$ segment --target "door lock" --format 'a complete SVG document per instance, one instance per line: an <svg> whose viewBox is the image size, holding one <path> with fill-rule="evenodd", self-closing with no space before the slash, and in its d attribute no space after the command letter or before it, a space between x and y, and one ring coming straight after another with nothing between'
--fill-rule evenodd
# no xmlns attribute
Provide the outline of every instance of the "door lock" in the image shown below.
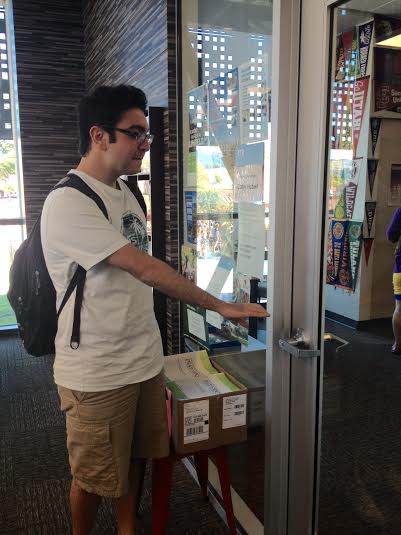
<svg viewBox="0 0 401 535"><path fill-rule="evenodd" d="M320 350L314 350L308 349L308 344L306 343L303 329L297 329L290 338L279 339L279 347L293 356L297 358L316 358L320 356Z"/></svg>

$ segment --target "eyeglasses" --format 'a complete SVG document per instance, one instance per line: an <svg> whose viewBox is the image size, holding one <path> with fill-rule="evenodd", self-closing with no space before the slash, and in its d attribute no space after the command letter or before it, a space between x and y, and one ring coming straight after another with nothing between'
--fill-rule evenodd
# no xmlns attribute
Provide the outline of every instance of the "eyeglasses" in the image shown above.
<svg viewBox="0 0 401 535"><path fill-rule="evenodd" d="M136 140L139 145L142 145L146 141L150 146L154 138L154 135L147 132L139 132L138 130L134 130L124 129L106 125L101 126L106 130L114 130L123 133L132 139Z"/></svg>

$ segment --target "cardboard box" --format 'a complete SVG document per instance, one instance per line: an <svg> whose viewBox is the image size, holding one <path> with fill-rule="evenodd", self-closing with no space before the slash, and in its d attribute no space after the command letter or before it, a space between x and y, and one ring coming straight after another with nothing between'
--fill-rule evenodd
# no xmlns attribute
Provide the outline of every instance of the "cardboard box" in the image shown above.
<svg viewBox="0 0 401 535"><path fill-rule="evenodd" d="M185 454L214 448L224 445L245 441L247 437L247 428L246 421L247 389L237 380L224 370L217 364L213 364L218 371L223 371L230 380L239 387L238 391L192 399L177 399L172 396L172 439L176 453Z"/></svg>
<svg viewBox="0 0 401 535"><path fill-rule="evenodd" d="M249 428L264 426L265 422L265 384L266 362L266 352L264 349L240 353L228 353L210 357L214 367L219 366L225 373L229 373L244 385L248 391L247 416L247 423Z"/></svg>

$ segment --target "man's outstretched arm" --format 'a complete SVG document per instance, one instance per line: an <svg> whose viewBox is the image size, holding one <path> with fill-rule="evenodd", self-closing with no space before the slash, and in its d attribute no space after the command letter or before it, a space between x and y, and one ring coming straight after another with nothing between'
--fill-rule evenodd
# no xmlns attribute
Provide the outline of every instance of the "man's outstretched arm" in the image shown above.
<svg viewBox="0 0 401 535"><path fill-rule="evenodd" d="M263 307L257 304L233 304L227 303L218 299L201 289L163 262L146 254L131 244L127 244L104 260L111 265L127 271L142 282L157 289L170 297L181 301L187 304L196 305L206 309L214 311L226 318L231 319L237 319L245 317L265 317L269 315Z"/></svg>

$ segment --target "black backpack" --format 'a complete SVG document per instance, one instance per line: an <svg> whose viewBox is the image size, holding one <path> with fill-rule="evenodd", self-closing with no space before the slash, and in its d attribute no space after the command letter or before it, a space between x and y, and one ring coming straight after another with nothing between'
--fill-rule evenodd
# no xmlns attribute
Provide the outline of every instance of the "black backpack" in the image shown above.
<svg viewBox="0 0 401 535"><path fill-rule="evenodd" d="M70 282L58 311L56 309L56 292L45 263L41 240L40 216L35 223L28 237L17 250L10 271L10 284L7 296L16 316L20 336L27 352L32 355L39 356L55 353L55 340L58 317L76 287L76 295L74 309L74 317L70 345L72 349L77 349L80 344L80 319L84 288L86 277L86 271L82 266L78 267ZM102 200L96 192L91 188L77 175L71 173L53 188L71 187L76 189L90 198L95 202L106 218L108 218L107 210ZM124 182L137 199L146 216L146 206L141 193L136 184L130 184Z"/></svg>

